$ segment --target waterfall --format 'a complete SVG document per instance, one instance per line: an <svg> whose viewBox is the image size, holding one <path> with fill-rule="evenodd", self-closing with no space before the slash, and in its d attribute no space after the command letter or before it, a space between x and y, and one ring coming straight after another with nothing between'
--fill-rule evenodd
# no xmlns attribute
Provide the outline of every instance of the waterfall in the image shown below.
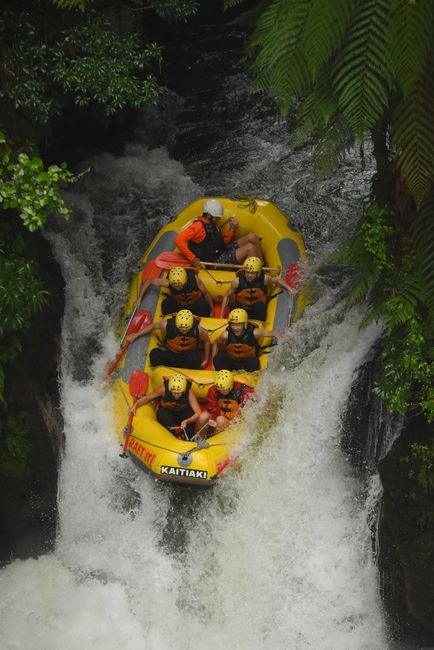
<svg viewBox="0 0 434 650"><path fill-rule="evenodd" d="M122 197L114 201L110 194L123 184L127 172L130 186L140 188L142 212L168 182L181 189L182 201L200 193L183 168L162 153L135 148L120 159L105 155L92 161L93 181L72 196L77 216L71 223L58 223L49 236L65 277L67 302L63 326L62 405L65 421L65 443L59 483L59 529L55 553L40 558L13 563L1 572L2 638L6 648L106 648L198 648L207 643L210 647L370 649L386 647L375 565L370 552L369 502L361 497L361 486L340 448L340 421L355 373L380 333L374 328L359 334L360 313L345 314L338 288L324 287L320 297L274 352L270 368L257 390L259 400L246 411L245 444L239 468L210 491L199 492L160 485L130 463L119 458L109 390L101 389L101 374L116 350L113 329L119 309L110 317L115 297L126 289L122 268L138 257L134 242L139 238L142 246L179 206L171 204L144 224L138 213L122 212ZM113 241L126 237L120 258L112 255L97 229ZM148 163L154 177L147 180Z"/></svg>
<svg viewBox="0 0 434 650"><path fill-rule="evenodd" d="M315 261L323 259L353 229L360 200L366 193L371 171L361 172L354 154L337 176L315 185L309 146L289 156L289 125L272 117L266 100L251 99L244 74L223 71L225 63L218 59L221 91L206 108L208 121L197 127L205 141L212 124L212 112L227 104L233 119L217 144L207 144L206 158L195 143L175 160L170 142L148 148L142 137L127 146L123 156L100 153L89 160L92 171L69 196L75 215L71 223L56 222L47 233L66 281L66 305L62 335L61 397L65 423L65 443L59 477L59 529L54 553L37 558L14 562L0 572L0 646L5 649L64 650L144 650L219 648L259 649L384 650L388 645L371 545L370 520L378 486L367 492L340 447L341 421L354 378L381 332L375 327L359 332L360 312L344 313L341 279L316 275L317 299L274 351L270 366L257 391L258 401L246 407L241 457L237 467L214 488L204 492L159 484L129 461L120 459L109 390L101 388L101 376L118 349L114 331L123 308L129 274L156 232L190 201L200 195L249 193L272 200L296 219ZM178 146L196 138L189 115L206 111L193 87L175 127Z"/></svg>

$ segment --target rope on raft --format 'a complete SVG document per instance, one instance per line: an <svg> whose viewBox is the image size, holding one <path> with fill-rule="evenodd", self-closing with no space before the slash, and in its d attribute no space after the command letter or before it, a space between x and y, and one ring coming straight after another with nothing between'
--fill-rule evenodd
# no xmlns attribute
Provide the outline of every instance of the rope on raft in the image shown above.
<svg viewBox="0 0 434 650"><path fill-rule="evenodd" d="M131 433L130 437L147 444L153 447L174 453L179 455L180 454L191 453L199 448L195 448L185 451L181 451L165 447L146 440L132 434ZM208 447L219 446L227 446L227 443L216 443L212 444L209 444Z"/></svg>
<svg viewBox="0 0 434 650"><path fill-rule="evenodd" d="M254 213L257 211L258 207L257 201L254 196L246 194L242 194L240 195L235 195L233 199L240 201L237 206L238 208L243 209L249 209L250 213Z"/></svg>

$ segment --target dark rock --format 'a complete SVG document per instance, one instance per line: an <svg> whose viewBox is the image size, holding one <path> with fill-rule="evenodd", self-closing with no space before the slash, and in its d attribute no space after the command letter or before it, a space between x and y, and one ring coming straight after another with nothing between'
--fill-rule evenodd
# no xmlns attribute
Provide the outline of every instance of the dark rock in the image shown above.
<svg viewBox="0 0 434 650"><path fill-rule="evenodd" d="M20 472L6 472L0 476L0 488L2 496L0 508L1 533L0 538L0 563L6 563L17 558L22 559L49 551L53 547L56 529L57 507L57 467L63 440L63 423L59 405L58 362L60 355L60 332L64 301L63 294L63 279L48 244L40 233L26 236L28 253L38 264L43 284L48 293L48 302L44 310L34 317L31 328L22 336L22 351L18 359L8 365L5 384L5 393L8 409L2 427L2 435L12 434L19 428L27 455L25 465Z"/></svg>
<svg viewBox="0 0 434 650"><path fill-rule="evenodd" d="M395 628L403 639L409 639L425 644L434 642L434 502L432 492L423 487L416 476L409 476L414 465L407 462L411 452L410 445L415 443L427 445L431 444L434 436L434 427L427 424L423 416L419 415L410 419L392 449L382 461L379 466L380 475L384 490L379 528L380 568L383 596Z"/></svg>
<svg viewBox="0 0 434 650"><path fill-rule="evenodd" d="M379 471L383 489L373 536L381 578L381 592L391 630L395 640L420 644L434 644L434 504L431 493L425 491L415 477L409 478L410 465L404 459L409 457L412 443L431 444L434 434L433 427L428 425L422 416L412 417L405 422L402 417L390 414L384 404L373 395L372 389L381 370L380 352L381 344L372 349L370 358L360 369L351 391L346 412L343 416L341 446L357 472L366 480Z"/></svg>

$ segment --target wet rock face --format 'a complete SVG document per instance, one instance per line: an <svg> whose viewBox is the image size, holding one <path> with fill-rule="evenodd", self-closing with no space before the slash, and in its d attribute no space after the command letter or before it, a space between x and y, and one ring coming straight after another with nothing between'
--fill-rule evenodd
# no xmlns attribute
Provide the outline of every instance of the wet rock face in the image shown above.
<svg viewBox="0 0 434 650"><path fill-rule="evenodd" d="M380 463L379 470L384 490L379 528L379 545L380 551L379 562L384 599L389 611L392 622L402 636L413 639L420 643L434 644L434 502L432 493L424 488L416 476L411 475L411 468L405 460L411 453L410 444L429 444L434 435L434 427L427 424L421 415L409 420L401 435L390 452Z"/></svg>
<svg viewBox="0 0 434 650"><path fill-rule="evenodd" d="M368 477L377 472L378 463L388 452L399 435L403 425L403 417L390 414L383 402L377 399L372 391L376 381L381 372L381 364L379 360L380 346L378 345L372 351L370 357L359 370L358 376L351 389L346 412L342 421L342 427L341 446L353 465L362 476Z"/></svg>
<svg viewBox="0 0 434 650"><path fill-rule="evenodd" d="M415 478L409 478L410 465L404 459L410 456L412 443L428 444L434 435L434 431L421 416L410 418L405 422L400 416L392 416L384 405L372 393L372 388L381 369L379 358L380 349L378 345L372 352L371 357L360 369L351 391L346 412L343 418L341 445L344 452L358 473L367 480L379 471L383 492L378 511L378 523L375 540L380 574L381 590L391 628L395 638L420 644L434 644L434 496L425 491Z"/></svg>
<svg viewBox="0 0 434 650"><path fill-rule="evenodd" d="M8 368L6 379L6 397L10 414L15 414L20 418L8 421L16 427L25 427L24 446L28 454L25 469L20 476L0 476L0 488L2 496L0 510L1 533L0 538L0 562L5 563L16 558L24 558L46 552L52 548L55 537L57 510L57 469L63 438L63 423L59 404L58 361L60 357L60 332L63 309L63 280L58 266L54 260L48 243L37 233L28 238L29 253L38 264L45 288L49 295L46 308L34 318L32 328L24 334L22 342L22 353L15 363ZM13 433L5 429L4 434Z"/></svg>

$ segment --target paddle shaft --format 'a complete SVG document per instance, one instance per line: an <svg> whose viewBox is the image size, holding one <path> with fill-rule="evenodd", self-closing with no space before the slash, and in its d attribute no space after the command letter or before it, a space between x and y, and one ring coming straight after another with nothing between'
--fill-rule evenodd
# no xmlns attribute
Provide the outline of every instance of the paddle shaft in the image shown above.
<svg viewBox="0 0 434 650"><path fill-rule="evenodd" d="M120 351L116 357L114 361L110 367L105 377L104 381L107 382L110 378L114 370L128 349L129 343L128 341L123 348Z"/></svg>
<svg viewBox="0 0 434 650"><path fill-rule="evenodd" d="M201 261L199 266L201 265L205 266L209 266L225 268L233 268L242 269L244 265L229 264L225 263L209 262L205 262ZM271 267L262 267L262 270L280 273L280 269Z"/></svg>
<svg viewBox="0 0 434 650"><path fill-rule="evenodd" d="M132 422L134 417L134 413L131 413L129 417L126 434L122 452L121 457L126 457L126 450L127 452L132 426ZM134 400L133 404L135 404L137 400Z"/></svg>
<svg viewBox="0 0 434 650"><path fill-rule="evenodd" d="M131 323L136 313L139 306L138 304L134 309L129 320L124 332L124 333L120 342L120 346L121 348L126 337Z"/></svg>

